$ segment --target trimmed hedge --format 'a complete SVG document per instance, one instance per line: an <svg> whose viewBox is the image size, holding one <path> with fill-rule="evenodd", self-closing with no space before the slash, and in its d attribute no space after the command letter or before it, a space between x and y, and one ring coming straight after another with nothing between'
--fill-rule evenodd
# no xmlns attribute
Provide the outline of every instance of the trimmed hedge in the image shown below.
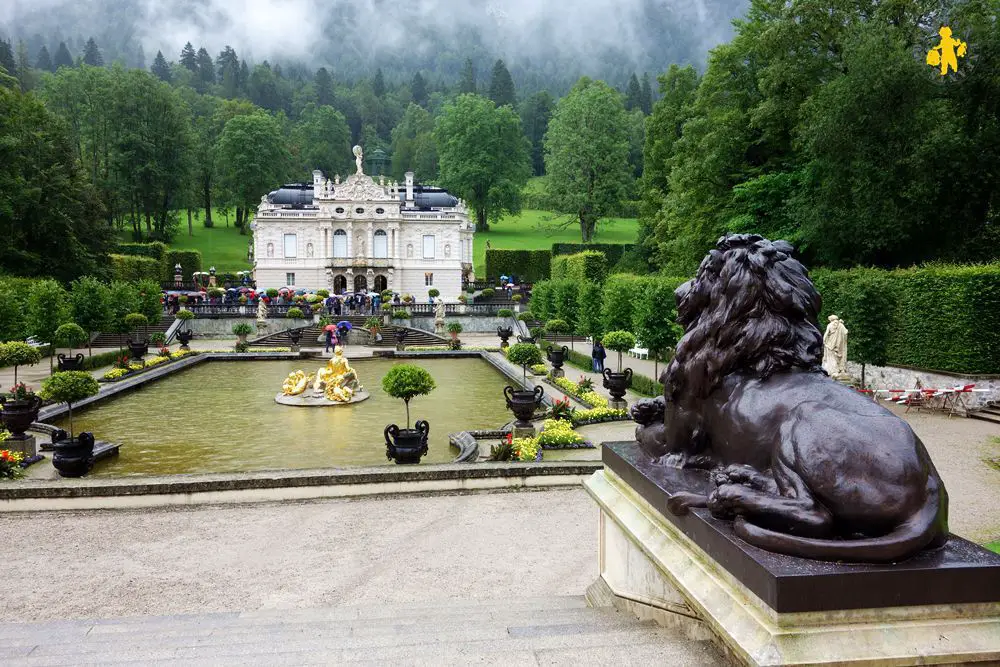
<svg viewBox="0 0 1000 667"><path fill-rule="evenodd" d="M162 264L157 259L135 255L127 255L109 254L113 280L136 282L143 280L152 280L159 284Z"/></svg>
<svg viewBox="0 0 1000 667"><path fill-rule="evenodd" d="M585 251L595 251L603 253L606 258L608 267L613 268L620 262L625 253L632 250L635 246L634 244L619 244L597 243L588 244L576 243L553 243L551 250L553 257L565 255L573 255Z"/></svg>
<svg viewBox="0 0 1000 667"><path fill-rule="evenodd" d="M560 280L566 278L568 259L569 255L562 255L560 256L552 256L550 264L550 278L553 280Z"/></svg>
<svg viewBox="0 0 1000 667"><path fill-rule="evenodd" d="M152 242L148 243L122 243L117 246L117 254L147 257L163 262L168 250L168 246L161 242Z"/></svg>
<svg viewBox="0 0 1000 667"><path fill-rule="evenodd" d="M604 282L608 274L609 261L603 252L588 250L567 257L566 264L566 278L580 282L585 281L591 281L599 284Z"/></svg>
<svg viewBox="0 0 1000 667"><path fill-rule="evenodd" d="M117 359L123 353L118 351L110 351L103 353L96 354L89 356L85 356L83 363L83 370L93 370L114 364Z"/></svg>
<svg viewBox="0 0 1000 667"><path fill-rule="evenodd" d="M515 275L521 280L532 283L550 278L551 250L508 250L492 248L486 251L485 259L486 275L488 280L496 280L502 275Z"/></svg>
<svg viewBox="0 0 1000 667"><path fill-rule="evenodd" d="M193 273L202 271L202 256L199 250L168 250L165 255L163 261L163 281L173 281L175 264L181 264L183 277L185 281L190 281Z"/></svg>
<svg viewBox="0 0 1000 667"><path fill-rule="evenodd" d="M821 329L825 329L829 313L839 315L848 329L848 358L859 363L879 363L882 352L886 364L966 374L1000 374L1000 264L972 266L945 265L887 271L876 269L854 269L843 271L815 271L813 278L824 300L820 323Z"/></svg>

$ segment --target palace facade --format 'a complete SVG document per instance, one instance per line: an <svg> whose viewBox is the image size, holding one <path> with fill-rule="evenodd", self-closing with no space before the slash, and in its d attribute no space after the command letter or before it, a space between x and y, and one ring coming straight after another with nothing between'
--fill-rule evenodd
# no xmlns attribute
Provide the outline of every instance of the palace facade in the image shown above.
<svg viewBox="0 0 1000 667"><path fill-rule="evenodd" d="M259 289L289 287L313 290L324 288L336 293L391 290L424 301L430 288L437 288L444 299L453 300L461 293L463 277L472 279L474 225L469 219L465 204L442 189L415 185L412 172L406 174L405 186L382 179L378 182L361 171L360 149L356 149L359 170L341 183L338 175L331 182L321 171L313 171L313 184L289 184L263 197L251 226L254 236L254 276Z"/></svg>

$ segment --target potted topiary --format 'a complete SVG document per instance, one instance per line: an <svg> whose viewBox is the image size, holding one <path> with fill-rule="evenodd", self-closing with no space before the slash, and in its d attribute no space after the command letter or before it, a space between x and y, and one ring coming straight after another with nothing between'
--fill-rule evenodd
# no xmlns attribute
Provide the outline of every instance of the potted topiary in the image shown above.
<svg viewBox="0 0 1000 667"><path fill-rule="evenodd" d="M78 438L73 436L72 404L95 395L100 391L97 380L87 372L77 371L57 372L43 382L41 393L42 398L56 402L66 402L69 414L69 438L54 443L53 465L62 477L81 477L91 470L94 461L93 456L94 439L91 433L81 433Z"/></svg>
<svg viewBox="0 0 1000 667"><path fill-rule="evenodd" d="M381 385L383 390L392 397L402 399L406 407L406 429L401 429L395 424L389 424L384 431L387 458L399 464L417 464L428 451L427 439L429 432L429 425L427 421L421 420L417 422L414 429L410 429L409 403L412 398L430 393L436 386L432 376L423 368L413 364L401 364L395 366L383 377Z"/></svg>
<svg viewBox="0 0 1000 667"><path fill-rule="evenodd" d="M433 288L427 291L430 298L434 299L438 297L440 295L440 291L435 288Z"/></svg>
<svg viewBox="0 0 1000 667"><path fill-rule="evenodd" d="M191 330L189 322L195 317L194 313L187 309L179 309L175 317L182 321L182 329L177 331L176 336L181 344L181 349L187 350L190 342L194 334Z"/></svg>
<svg viewBox="0 0 1000 667"><path fill-rule="evenodd" d="M511 363L521 366L523 371L523 380L522 389L517 389L509 385L504 388L507 408L511 410L517 419L515 429L534 431L530 421L535 411L541 404L545 389L539 385L532 390L526 389L527 383L527 368L542 362L541 352L535 344L525 343L519 343L507 348L507 358Z"/></svg>
<svg viewBox="0 0 1000 667"><path fill-rule="evenodd" d="M452 322L447 325L447 330L451 336L453 341L458 341L458 336L463 330L461 323L457 322Z"/></svg>
<svg viewBox="0 0 1000 667"><path fill-rule="evenodd" d="M14 384L10 393L0 394L0 405L3 409L0 413L0 418L6 429L16 439L26 439L25 432L37 418L42 402L27 386L17 380L17 366L36 364L41 360L40 350L26 343L16 342L0 343L0 366L14 366Z"/></svg>
<svg viewBox="0 0 1000 667"><path fill-rule="evenodd" d="M612 397L610 404L611 409L624 409L627 405L623 398L628 388L631 384L632 371L629 367L622 371L622 353L634 348L636 344L636 338L632 333L625 331L610 331L603 337L602 342L605 348L618 352L618 371L614 372L606 367L603 374L603 386L608 390Z"/></svg>
<svg viewBox="0 0 1000 667"><path fill-rule="evenodd" d="M82 327L74 323L67 323L58 327L54 336L56 344L70 348L70 358L61 353L57 354L59 371L83 370L84 357L83 353L73 356L74 348L81 346L88 341L89 337Z"/></svg>
<svg viewBox="0 0 1000 667"><path fill-rule="evenodd" d="M487 287L481 291L480 296L483 300L488 300L493 298L495 294L495 289Z"/></svg>
<svg viewBox="0 0 1000 667"><path fill-rule="evenodd" d="M286 313L286 318L298 319L302 319L304 316L302 309L298 307L290 307Z"/></svg>
<svg viewBox="0 0 1000 667"><path fill-rule="evenodd" d="M389 289L384 289L380 294L380 299L383 304L389 304L394 296L393 290Z"/></svg>
<svg viewBox="0 0 1000 667"><path fill-rule="evenodd" d="M238 341L237 345L243 346L247 346L247 336L253 332L253 328L248 322L239 322L233 326L232 331L237 337Z"/></svg>
<svg viewBox="0 0 1000 667"><path fill-rule="evenodd" d="M144 329L148 326L148 319L144 314L138 313L131 313L125 316L124 321L127 330L134 333L126 340L129 351L129 357L134 360L138 361L142 360L143 356L148 353L148 343L145 339L145 330L142 336L131 337L140 327Z"/></svg>

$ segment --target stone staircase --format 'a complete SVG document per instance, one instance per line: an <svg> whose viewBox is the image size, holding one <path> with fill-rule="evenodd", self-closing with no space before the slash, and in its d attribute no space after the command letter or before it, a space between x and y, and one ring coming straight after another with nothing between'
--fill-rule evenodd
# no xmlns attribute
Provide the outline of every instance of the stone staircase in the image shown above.
<svg viewBox="0 0 1000 667"><path fill-rule="evenodd" d="M256 665L350 664L415 665L495 664L500 665L680 665L687 667L711 667L728 664L710 643L690 640L676 630L664 628L608 608L588 608L582 596L500 600L426 602L410 604L373 604L310 609L279 609L237 613L218 613L100 620L56 621L20 624L0 624L0 660L5 666L107 664Z"/></svg>
<svg viewBox="0 0 1000 667"><path fill-rule="evenodd" d="M121 334L106 332L99 333L91 342L91 348L117 348L124 345L127 338L131 336L147 334L148 335L158 332L165 334L174 321L173 315L164 315L158 324L150 325L143 329L139 329L129 334Z"/></svg>
<svg viewBox="0 0 1000 667"><path fill-rule="evenodd" d="M406 346L433 346L446 345L448 340L423 330L393 325L382 325L380 332L384 340L374 345L378 347L395 347L395 333L399 328L407 331ZM371 345L369 333L363 328L368 316L346 316L335 318L335 322L346 321L350 322L353 328L349 336L348 344ZM319 342L323 334L323 325L315 324L300 328L302 335L299 346L306 347L322 347L323 343ZM254 347L289 347L290 343L287 332L278 332L249 342Z"/></svg>
<svg viewBox="0 0 1000 667"><path fill-rule="evenodd" d="M967 415L968 417L997 424L1000 424L1000 406L995 401L991 401L984 407L974 410L970 410Z"/></svg>

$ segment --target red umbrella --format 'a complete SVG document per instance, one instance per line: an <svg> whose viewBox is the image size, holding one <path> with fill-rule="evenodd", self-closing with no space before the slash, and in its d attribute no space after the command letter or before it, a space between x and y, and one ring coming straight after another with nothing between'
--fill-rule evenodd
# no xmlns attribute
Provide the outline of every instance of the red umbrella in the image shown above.
<svg viewBox="0 0 1000 667"><path fill-rule="evenodd" d="M337 331L337 327L333 324L329 324L324 327L324 331L336 332Z"/></svg>

